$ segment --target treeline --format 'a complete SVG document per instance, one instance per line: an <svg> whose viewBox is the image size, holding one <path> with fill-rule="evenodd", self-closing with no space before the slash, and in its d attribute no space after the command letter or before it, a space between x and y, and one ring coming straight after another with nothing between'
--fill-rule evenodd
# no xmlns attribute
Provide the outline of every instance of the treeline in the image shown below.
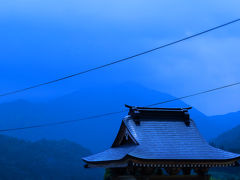
<svg viewBox="0 0 240 180"><path fill-rule="evenodd" d="M96 169L85 169L81 158L90 154L88 150L79 145L69 141L65 140L58 141L42 140L35 142L29 142L15 138L9 137L4 135L0 135L0 179L9 180L52 180L56 179L61 180L72 180L87 179L91 180L100 179L98 178L104 174L102 172Z"/></svg>

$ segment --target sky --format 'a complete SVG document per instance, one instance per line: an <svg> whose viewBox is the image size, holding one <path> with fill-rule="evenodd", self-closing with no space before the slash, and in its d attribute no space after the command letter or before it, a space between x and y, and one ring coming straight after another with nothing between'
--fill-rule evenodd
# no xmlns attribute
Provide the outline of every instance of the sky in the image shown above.
<svg viewBox="0 0 240 180"><path fill-rule="evenodd" d="M92 0L85 1L73 0L10 0L8 1L1 1L0 12L0 93L2 93L47 81L78 72L141 52L230 21L240 17L240 2L232 0L227 1L207 0L196 1L184 0L180 1L174 0L163 1L155 0L126 0L116 1L104 0L100 1ZM46 100L79 90L83 86L93 84L98 87L108 84L136 83L146 87L178 97L240 81L239 61L240 53L239 49L240 39L240 22L218 30L167 48L103 69L88 73L84 75L15 95L1 98L0 103L21 99L36 101ZM208 94L183 100L208 115L223 114L240 110L240 86L231 88Z"/></svg>

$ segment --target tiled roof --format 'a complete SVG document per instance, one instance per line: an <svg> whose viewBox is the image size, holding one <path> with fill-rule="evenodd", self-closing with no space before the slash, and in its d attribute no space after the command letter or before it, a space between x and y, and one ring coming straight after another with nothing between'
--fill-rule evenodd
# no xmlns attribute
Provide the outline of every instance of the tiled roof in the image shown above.
<svg viewBox="0 0 240 180"><path fill-rule="evenodd" d="M138 117L137 121L141 122L136 124L136 119L133 118L133 116L128 116L122 121L127 131L124 132L130 133L133 138L137 141L137 144L127 145L120 145L117 147L113 147L103 152L89 157L83 158L83 160L89 163L100 162L113 161L117 161L122 159L127 156L144 160L211 160L209 161L227 160L236 158L240 158L240 155L224 151L220 149L215 148L209 145L203 138L200 134L193 120L189 120L190 123L186 125L186 121L181 118L168 118L164 116L165 118L160 117L158 118L147 118L148 116L144 115L144 118ZM214 128L212 127L205 127L208 128Z"/></svg>
<svg viewBox="0 0 240 180"><path fill-rule="evenodd" d="M128 117L125 121L128 128L139 144L135 149L128 153L131 156L143 159L191 159L198 160L202 159L209 160L229 159L239 157L239 155L228 152L215 148L211 146L203 139L198 130L194 122L190 119L190 125L186 126L182 121L166 121L162 120L158 121L155 120L151 121L152 120L141 121L140 126L137 126L133 120Z"/></svg>
<svg viewBox="0 0 240 180"><path fill-rule="evenodd" d="M123 145L123 146L111 148L102 152L95 154L94 155L83 158L86 161L91 162L108 161L120 160L122 159L130 152L137 147L134 145Z"/></svg>

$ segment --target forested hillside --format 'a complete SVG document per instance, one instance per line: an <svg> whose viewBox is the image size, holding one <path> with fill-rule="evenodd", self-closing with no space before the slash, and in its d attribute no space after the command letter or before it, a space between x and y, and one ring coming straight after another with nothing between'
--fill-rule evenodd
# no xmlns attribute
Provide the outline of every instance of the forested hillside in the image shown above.
<svg viewBox="0 0 240 180"><path fill-rule="evenodd" d="M240 150L240 125L238 126L237 126L230 130L225 132L217 137L214 141L215 145L221 147L225 149L230 149L228 150L236 151ZM240 122L240 119L239 120Z"/></svg>
<svg viewBox="0 0 240 180"><path fill-rule="evenodd" d="M240 154L240 126L238 126L220 135L215 139L211 142L212 145L219 148L236 153ZM212 169L211 173L215 178L220 180L224 179L231 180L240 180L240 167L231 167L227 168L220 168Z"/></svg>
<svg viewBox="0 0 240 180"><path fill-rule="evenodd" d="M0 179L9 180L51 180L55 179L62 180L70 180L88 179L92 180L99 179L99 176L103 175L102 171L95 169L85 169L83 161L81 159L82 157L91 154L88 150L79 145L66 140L56 141L45 140L41 140L36 142L29 142L6 136L0 134Z"/></svg>

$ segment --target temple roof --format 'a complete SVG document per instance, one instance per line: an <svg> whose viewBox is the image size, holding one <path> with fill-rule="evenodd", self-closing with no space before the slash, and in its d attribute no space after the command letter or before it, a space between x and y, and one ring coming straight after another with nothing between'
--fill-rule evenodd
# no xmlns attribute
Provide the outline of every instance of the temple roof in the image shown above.
<svg viewBox="0 0 240 180"><path fill-rule="evenodd" d="M126 161L126 159L139 160L142 162L151 160L161 162L169 160L174 161L205 161L213 162L228 161L240 158L240 155L232 153L210 146L200 134L193 120L189 118L188 109L150 108L130 108L129 115L124 118L117 136L111 148L103 152L87 157L83 158L84 161L91 164L121 161ZM210 126L205 128L211 128Z"/></svg>

